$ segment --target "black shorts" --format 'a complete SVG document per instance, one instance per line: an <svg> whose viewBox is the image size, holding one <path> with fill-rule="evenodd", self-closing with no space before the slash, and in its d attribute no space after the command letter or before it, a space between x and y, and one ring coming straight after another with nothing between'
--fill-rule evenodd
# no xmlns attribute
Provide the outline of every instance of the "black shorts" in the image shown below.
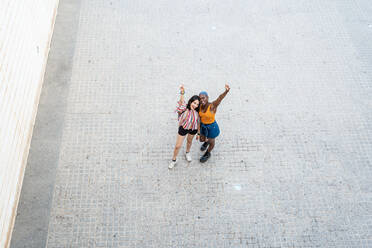
<svg viewBox="0 0 372 248"><path fill-rule="evenodd" d="M197 133L197 129L193 130L190 129L186 130L181 126L179 126L178 134L182 136L184 136L188 134L195 135Z"/></svg>

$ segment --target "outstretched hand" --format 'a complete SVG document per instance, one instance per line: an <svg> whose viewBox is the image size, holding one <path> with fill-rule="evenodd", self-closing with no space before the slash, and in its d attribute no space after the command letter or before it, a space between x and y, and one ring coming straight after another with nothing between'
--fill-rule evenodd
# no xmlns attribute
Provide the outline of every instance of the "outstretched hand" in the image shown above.
<svg viewBox="0 0 372 248"><path fill-rule="evenodd" d="M225 84L225 90L228 91L230 90L230 86L227 84Z"/></svg>

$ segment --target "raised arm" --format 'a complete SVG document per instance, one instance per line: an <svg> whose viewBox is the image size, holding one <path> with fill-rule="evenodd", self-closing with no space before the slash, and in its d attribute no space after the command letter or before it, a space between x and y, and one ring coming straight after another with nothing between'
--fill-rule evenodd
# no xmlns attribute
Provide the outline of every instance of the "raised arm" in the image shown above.
<svg viewBox="0 0 372 248"><path fill-rule="evenodd" d="M179 103L181 103L181 105L184 101L184 97L185 91L183 83L181 86L180 84L180 98Z"/></svg>
<svg viewBox="0 0 372 248"><path fill-rule="evenodd" d="M214 108L215 109L216 109L227 94L229 92L230 88L228 84L225 84L225 89L224 93L221 94L216 100L212 102L212 104Z"/></svg>
<svg viewBox="0 0 372 248"><path fill-rule="evenodd" d="M185 89L184 91L184 87L182 84L180 87L180 100L178 102L178 106L176 110L176 113L177 111L179 115L180 114L186 110L186 104L184 99Z"/></svg>

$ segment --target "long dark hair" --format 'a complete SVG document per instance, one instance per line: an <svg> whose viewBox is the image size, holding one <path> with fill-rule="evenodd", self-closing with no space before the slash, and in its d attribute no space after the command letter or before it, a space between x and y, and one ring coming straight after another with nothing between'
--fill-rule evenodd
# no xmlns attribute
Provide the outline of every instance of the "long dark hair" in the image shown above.
<svg viewBox="0 0 372 248"><path fill-rule="evenodd" d="M199 105L198 106L195 110L195 111L199 112L200 105L200 97L197 95L192 96L189 100L187 105L187 109L191 110L191 103L195 101L196 100L198 100L199 101Z"/></svg>

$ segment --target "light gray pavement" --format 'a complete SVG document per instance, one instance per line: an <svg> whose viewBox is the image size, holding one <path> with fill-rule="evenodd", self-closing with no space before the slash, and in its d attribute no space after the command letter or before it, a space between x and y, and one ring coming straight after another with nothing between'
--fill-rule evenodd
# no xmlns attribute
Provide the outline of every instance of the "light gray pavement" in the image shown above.
<svg viewBox="0 0 372 248"><path fill-rule="evenodd" d="M54 185L52 205L42 208L47 211L48 229L43 231L48 247L372 247L372 14L372 3L367 0L281 0L201 1L159 0L118 1L81 0L74 46L67 46L66 54L72 51L71 70L61 124L54 127L62 134L54 152L58 153L53 180L49 185ZM177 122L174 110L178 96L178 84L185 83L187 97L206 89L214 99L223 91L225 82L230 83L232 89L218 110L217 119L222 131L210 161L202 165L198 162L199 144L195 142L192 151L194 161L188 164L181 153L179 164L170 172L167 167L175 143ZM24 209L35 207L26 200L21 202L17 223L27 224ZM16 227L14 247L32 247L21 240ZM43 151L31 149L30 158L37 159ZM38 180L34 173L27 186L31 189ZM35 133L32 144L42 144L42 139ZM27 189L23 188L22 198L27 200ZM39 160L42 167L50 162ZM36 163L27 170L35 170Z"/></svg>
<svg viewBox="0 0 372 248"><path fill-rule="evenodd" d="M73 62L79 22L80 0L61 0L59 4L58 13L55 25L42 91L28 159L22 189L21 195L18 207L16 220L11 242L11 247L15 247L36 248L45 247L47 239L48 226L57 168L60 163L59 159L66 112L69 86L71 81Z"/></svg>

